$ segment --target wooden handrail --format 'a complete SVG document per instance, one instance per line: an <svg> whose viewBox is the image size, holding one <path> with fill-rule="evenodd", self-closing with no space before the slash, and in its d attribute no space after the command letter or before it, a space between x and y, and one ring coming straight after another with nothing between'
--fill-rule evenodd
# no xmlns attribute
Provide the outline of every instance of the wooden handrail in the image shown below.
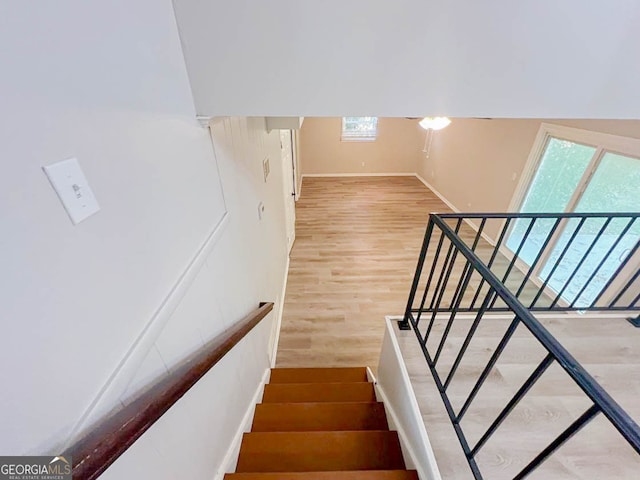
<svg viewBox="0 0 640 480"><path fill-rule="evenodd" d="M99 422L86 435L66 451L73 457L73 480L91 480L97 478L147 430L228 352L262 320L273 308L273 303L261 303L258 309L254 310L231 328L212 340L158 382L142 393L130 404Z"/></svg>

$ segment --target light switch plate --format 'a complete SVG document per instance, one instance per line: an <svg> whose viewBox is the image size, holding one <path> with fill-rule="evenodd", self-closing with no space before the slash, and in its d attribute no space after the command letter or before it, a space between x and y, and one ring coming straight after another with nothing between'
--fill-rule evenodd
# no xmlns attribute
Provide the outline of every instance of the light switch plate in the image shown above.
<svg viewBox="0 0 640 480"><path fill-rule="evenodd" d="M62 203L74 225L79 223L100 210L99 206L92 190L76 158L71 158L48 166L42 167L44 171Z"/></svg>

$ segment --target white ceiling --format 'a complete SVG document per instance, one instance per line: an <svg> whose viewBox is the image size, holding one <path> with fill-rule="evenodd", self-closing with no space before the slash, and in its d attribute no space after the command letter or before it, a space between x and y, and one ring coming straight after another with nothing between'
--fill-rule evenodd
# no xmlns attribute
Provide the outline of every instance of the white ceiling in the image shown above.
<svg viewBox="0 0 640 480"><path fill-rule="evenodd" d="M314 0L174 0L186 61L199 115L341 116L346 115L413 116L440 114L463 117L640 118L640 3L636 0L519 0Z"/></svg>

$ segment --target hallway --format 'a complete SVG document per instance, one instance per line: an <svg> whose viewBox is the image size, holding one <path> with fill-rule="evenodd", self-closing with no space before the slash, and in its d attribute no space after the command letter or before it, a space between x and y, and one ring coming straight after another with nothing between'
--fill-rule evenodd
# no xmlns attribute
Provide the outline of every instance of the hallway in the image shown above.
<svg viewBox="0 0 640 480"><path fill-rule="evenodd" d="M403 314L429 212L450 212L448 207L416 178L412 177L306 177L303 183L302 194L296 206L296 239L292 252L277 358L277 367L329 367L366 365L376 368L384 330L384 316Z"/></svg>

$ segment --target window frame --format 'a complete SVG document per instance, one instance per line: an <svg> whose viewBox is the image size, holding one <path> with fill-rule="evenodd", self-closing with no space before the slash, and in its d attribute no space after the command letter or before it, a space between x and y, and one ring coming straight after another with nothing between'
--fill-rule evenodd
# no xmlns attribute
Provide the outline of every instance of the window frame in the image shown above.
<svg viewBox="0 0 640 480"><path fill-rule="evenodd" d="M379 117L341 117L341 141L346 142L372 142L377 140L378 136L378 129ZM347 123L347 118L368 119L373 119L374 126L373 129L362 131L352 132L345 130Z"/></svg>
<svg viewBox="0 0 640 480"><path fill-rule="evenodd" d="M550 139L554 138L593 147L595 151L572 197L563 212L570 212L574 211L599 164L606 153L612 153L640 159L640 139L582 129L556 124L541 123L539 129L508 208L508 212L520 212L533 181L541 163ZM630 260L625 270L621 272L607 288L601 299L605 304L624 283L629 280L640 262L640 250ZM543 285L539 276L563 231L560 227L545 249L536 266L530 273L532 281L539 286ZM525 273L529 271L529 266L518 257L515 264L518 269ZM515 254L506 246L506 242L499 248L507 258L512 259ZM545 286L545 293L555 294L551 287ZM560 299L560 304L566 306L565 299ZM504 229L504 220L499 229ZM510 228L507 237L512 232Z"/></svg>
<svg viewBox="0 0 640 480"><path fill-rule="evenodd" d="M608 152L619 154L631 157L640 158L640 139L587 130L555 124L541 123L536 137L508 208L508 212L519 212L539 167L550 137L597 148L587 169L584 177L581 181L581 185L587 181L597 166L602 157ZM574 208L581 192L576 193L567 206L566 211L570 211Z"/></svg>

